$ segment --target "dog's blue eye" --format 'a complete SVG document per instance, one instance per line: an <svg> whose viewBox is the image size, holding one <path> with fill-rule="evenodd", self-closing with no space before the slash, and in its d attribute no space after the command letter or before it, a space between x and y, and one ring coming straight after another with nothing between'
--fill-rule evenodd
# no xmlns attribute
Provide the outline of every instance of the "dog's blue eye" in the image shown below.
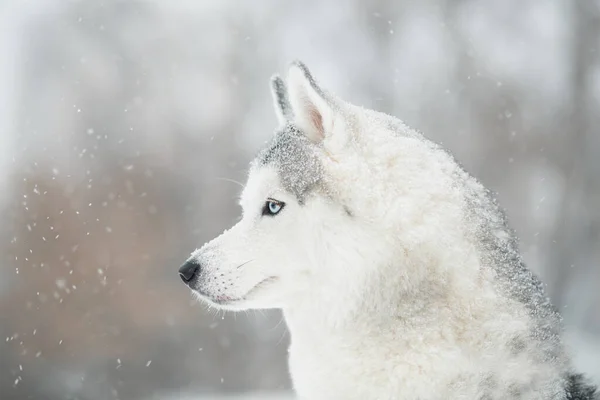
<svg viewBox="0 0 600 400"><path fill-rule="evenodd" d="M264 206L262 211L262 215L266 215L273 216L278 214L281 210L284 207L285 203L270 199L268 200L267 200Z"/></svg>

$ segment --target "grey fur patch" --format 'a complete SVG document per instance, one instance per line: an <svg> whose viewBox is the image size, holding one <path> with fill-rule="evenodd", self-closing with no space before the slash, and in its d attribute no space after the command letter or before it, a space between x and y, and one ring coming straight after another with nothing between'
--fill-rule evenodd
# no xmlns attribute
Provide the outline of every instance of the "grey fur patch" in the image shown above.
<svg viewBox="0 0 600 400"><path fill-rule="evenodd" d="M500 207L492 192L471 176L457 163L460 167L456 174L456 180L465 194L466 216L467 220L465 226L474 227L469 233L475 237L480 247L480 257L484 266L493 270L496 276L497 287L502 294L523 304L527 309L533 323L528 337L523 337L520 339L534 345L527 348L535 358L544 362L563 362L566 358L560 336L561 332L561 319L559 313L553 306L545 293L543 285L539 279L527 268L520 255L516 235L509 227L505 213Z"/></svg>
<svg viewBox="0 0 600 400"><path fill-rule="evenodd" d="M285 120L289 122L293 120L293 113L291 105L289 101L288 93L284 81L278 76L276 75L271 78L271 88L274 101L277 109L279 113Z"/></svg>
<svg viewBox="0 0 600 400"><path fill-rule="evenodd" d="M477 400L491 400L494 398L491 393L497 389L498 385L496 378L492 375L488 375L483 377L479 384L479 390L484 393Z"/></svg>
<svg viewBox="0 0 600 400"><path fill-rule="evenodd" d="M600 392L598 392L596 387L587 382L584 377L580 374L570 374L567 379L567 400L600 400Z"/></svg>
<svg viewBox="0 0 600 400"><path fill-rule="evenodd" d="M515 337L509 341L508 346L509 350L510 350L512 355L515 356L525 351L527 348L525 339L519 336Z"/></svg>
<svg viewBox="0 0 600 400"><path fill-rule="evenodd" d="M288 124L277 132L269 146L261 152L260 152L253 165L260 166L273 165L277 171L282 184L285 190L293 194L297 197L299 203L303 204L308 193L322 181L323 173L322 166L316 154L316 145L309 141L303 133L292 124Z"/></svg>
<svg viewBox="0 0 600 400"><path fill-rule="evenodd" d="M514 400L521 399L522 397L523 389L516 384L511 384L508 388L508 395L510 399L516 399Z"/></svg>

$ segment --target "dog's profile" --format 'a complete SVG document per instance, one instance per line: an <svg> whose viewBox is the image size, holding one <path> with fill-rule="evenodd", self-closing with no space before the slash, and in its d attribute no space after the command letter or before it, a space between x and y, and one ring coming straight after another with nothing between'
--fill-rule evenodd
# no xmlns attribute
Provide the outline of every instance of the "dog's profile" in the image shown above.
<svg viewBox="0 0 600 400"><path fill-rule="evenodd" d="M270 145L253 161L241 199L243 217L239 223L193 253L178 273L199 298L217 307L232 310L256 308L282 308L291 334L290 371L295 389L300 399L482 399L596 399L595 389L573 371L561 339L561 318L548 300L538 279L528 270L521 259L514 234L507 226L506 218L489 191L459 165L449 153L393 117L351 105L321 88L301 62L291 64L286 82L277 76L271 80L275 106L280 124Z"/></svg>

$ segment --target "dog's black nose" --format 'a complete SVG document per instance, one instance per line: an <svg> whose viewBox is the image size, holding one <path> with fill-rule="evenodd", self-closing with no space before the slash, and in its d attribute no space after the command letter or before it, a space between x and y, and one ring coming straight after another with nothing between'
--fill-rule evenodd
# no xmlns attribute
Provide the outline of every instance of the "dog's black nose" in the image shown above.
<svg viewBox="0 0 600 400"><path fill-rule="evenodd" d="M197 261L193 260L189 260L181 266L179 270L179 274L184 283L189 284L200 271L200 265Z"/></svg>

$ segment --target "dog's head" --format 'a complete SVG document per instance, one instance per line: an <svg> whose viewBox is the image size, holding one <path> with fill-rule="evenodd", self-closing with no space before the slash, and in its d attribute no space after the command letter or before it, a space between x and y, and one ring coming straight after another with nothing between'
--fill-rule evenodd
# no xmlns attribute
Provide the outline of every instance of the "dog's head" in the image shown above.
<svg viewBox="0 0 600 400"><path fill-rule="evenodd" d="M291 65L286 83L277 76L272 79L272 89L276 111L280 124L270 145L260 153L251 166L248 180L241 197L243 216L240 222L193 253L179 271L182 279L200 298L218 307L237 310L252 308L283 308L306 301L326 301L330 305L359 298L357 294L375 286L382 290L388 283L396 285L381 273L382 269L395 267L406 258L406 248L396 243L406 232L398 231L398 227L411 225L415 219L427 219L420 214L428 205L427 199L414 197L423 195L423 191L410 191L437 177L422 168L427 159L418 159L430 146L396 119L348 104L320 88L304 65L297 62ZM404 150L398 150L394 140L404 139ZM418 274L412 274L405 283L410 284L419 280ZM406 179L401 186L394 183L399 179ZM398 277L407 276L406 271L399 271ZM405 245L410 246L409 236Z"/></svg>

